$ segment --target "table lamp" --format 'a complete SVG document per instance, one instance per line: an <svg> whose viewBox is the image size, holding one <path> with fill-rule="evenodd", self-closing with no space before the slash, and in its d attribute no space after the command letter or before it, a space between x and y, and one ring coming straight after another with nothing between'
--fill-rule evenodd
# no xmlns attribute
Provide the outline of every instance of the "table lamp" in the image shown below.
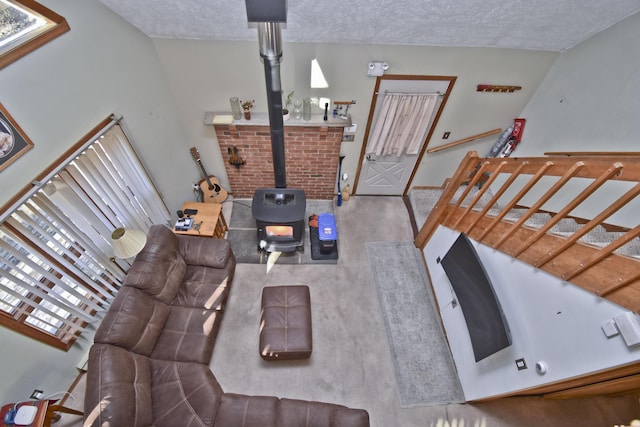
<svg viewBox="0 0 640 427"><path fill-rule="evenodd" d="M133 229L118 228L113 231L111 238L111 243L115 256L122 259L125 259L133 257L139 253L146 243L146 236L142 231Z"/></svg>

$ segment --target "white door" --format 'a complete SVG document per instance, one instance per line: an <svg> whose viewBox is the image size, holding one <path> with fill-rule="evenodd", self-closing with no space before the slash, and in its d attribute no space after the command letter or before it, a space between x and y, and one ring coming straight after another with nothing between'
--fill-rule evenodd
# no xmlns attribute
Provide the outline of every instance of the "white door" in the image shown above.
<svg viewBox="0 0 640 427"><path fill-rule="evenodd" d="M398 157L395 155L383 155L367 154L362 165L358 187L358 194L371 195L398 195L402 193L407 184L413 170L416 160L416 155L405 155Z"/></svg>
<svg viewBox="0 0 640 427"><path fill-rule="evenodd" d="M367 153L363 149L356 193L360 195L403 195L414 170L417 166L418 154L404 154L399 157L395 154L385 155L378 155ZM452 82L448 79L443 80L421 79L397 79L393 76L382 76L378 82L374 112L371 121L368 125L367 134L371 134L371 128L376 124L384 96L377 96L386 92L419 93L432 93L437 92L445 94ZM438 104L433 113L426 131L422 137L423 145L441 106L444 97L440 97ZM364 145L367 145L368 141L364 141ZM422 146L418 152L422 152Z"/></svg>

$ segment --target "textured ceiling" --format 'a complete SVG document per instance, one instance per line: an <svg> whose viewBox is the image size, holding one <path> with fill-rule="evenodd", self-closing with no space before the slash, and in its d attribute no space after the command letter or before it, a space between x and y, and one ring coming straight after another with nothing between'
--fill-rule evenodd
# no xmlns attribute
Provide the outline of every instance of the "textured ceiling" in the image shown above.
<svg viewBox="0 0 640 427"><path fill-rule="evenodd" d="M285 42L312 42L441 46L492 47L558 51L569 48L640 10L640 0L519 0L513 1L479 0L289 0L288 5L287 24L283 27L282 36ZM100 0L106 5L150 37L216 40L257 40L257 32L247 22L244 0Z"/></svg>

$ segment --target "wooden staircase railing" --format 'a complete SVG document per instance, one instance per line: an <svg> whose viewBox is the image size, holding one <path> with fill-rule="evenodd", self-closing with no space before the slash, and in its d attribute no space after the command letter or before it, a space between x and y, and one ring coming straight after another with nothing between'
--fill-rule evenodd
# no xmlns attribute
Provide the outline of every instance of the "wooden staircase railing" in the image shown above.
<svg viewBox="0 0 640 427"><path fill-rule="evenodd" d="M476 152L468 152L446 185L442 195L414 240L416 247L423 248L438 226L442 225L468 234L471 238L559 277L636 312L640 312L640 258L623 255L615 251L640 236L640 224L625 225L625 232L608 243L600 246L585 243L580 239L599 226L607 226L611 216L625 209L625 218L630 217L629 212L640 203L640 157L631 155L565 156L529 158L480 158ZM550 232L564 218L572 218L571 213L578 207L583 207L580 215L585 221L578 230L567 236ZM553 206L559 206L544 224L534 227L527 224L538 213L551 211L546 205L553 200ZM526 205L526 212L513 222L506 219L511 210ZM612 202L599 202L604 192ZM589 218L583 213L594 211ZM584 208L587 202L591 208Z"/></svg>

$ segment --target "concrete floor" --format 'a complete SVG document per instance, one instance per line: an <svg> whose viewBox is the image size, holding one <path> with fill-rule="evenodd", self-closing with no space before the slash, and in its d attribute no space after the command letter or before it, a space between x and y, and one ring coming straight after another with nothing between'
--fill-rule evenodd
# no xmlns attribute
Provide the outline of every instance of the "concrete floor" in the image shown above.
<svg viewBox="0 0 640 427"><path fill-rule="evenodd" d="M640 415L639 394L564 400L548 400L537 398L510 398L482 403L429 406L401 407L397 394L392 363L370 271L365 242L413 240L408 211L400 197L353 197L335 210L339 239L340 260L337 265L275 265L267 273L267 265L238 264L210 367L225 391L237 393L317 400L366 409L370 415L372 427L412 426L447 427L593 426L604 427L627 423ZM258 355L258 329L261 288L269 285L306 283L311 291L314 347L310 360L265 362ZM81 380L74 392L77 402L68 406L81 408L84 384ZM56 425L68 427L81 425L77 418L66 416Z"/></svg>

